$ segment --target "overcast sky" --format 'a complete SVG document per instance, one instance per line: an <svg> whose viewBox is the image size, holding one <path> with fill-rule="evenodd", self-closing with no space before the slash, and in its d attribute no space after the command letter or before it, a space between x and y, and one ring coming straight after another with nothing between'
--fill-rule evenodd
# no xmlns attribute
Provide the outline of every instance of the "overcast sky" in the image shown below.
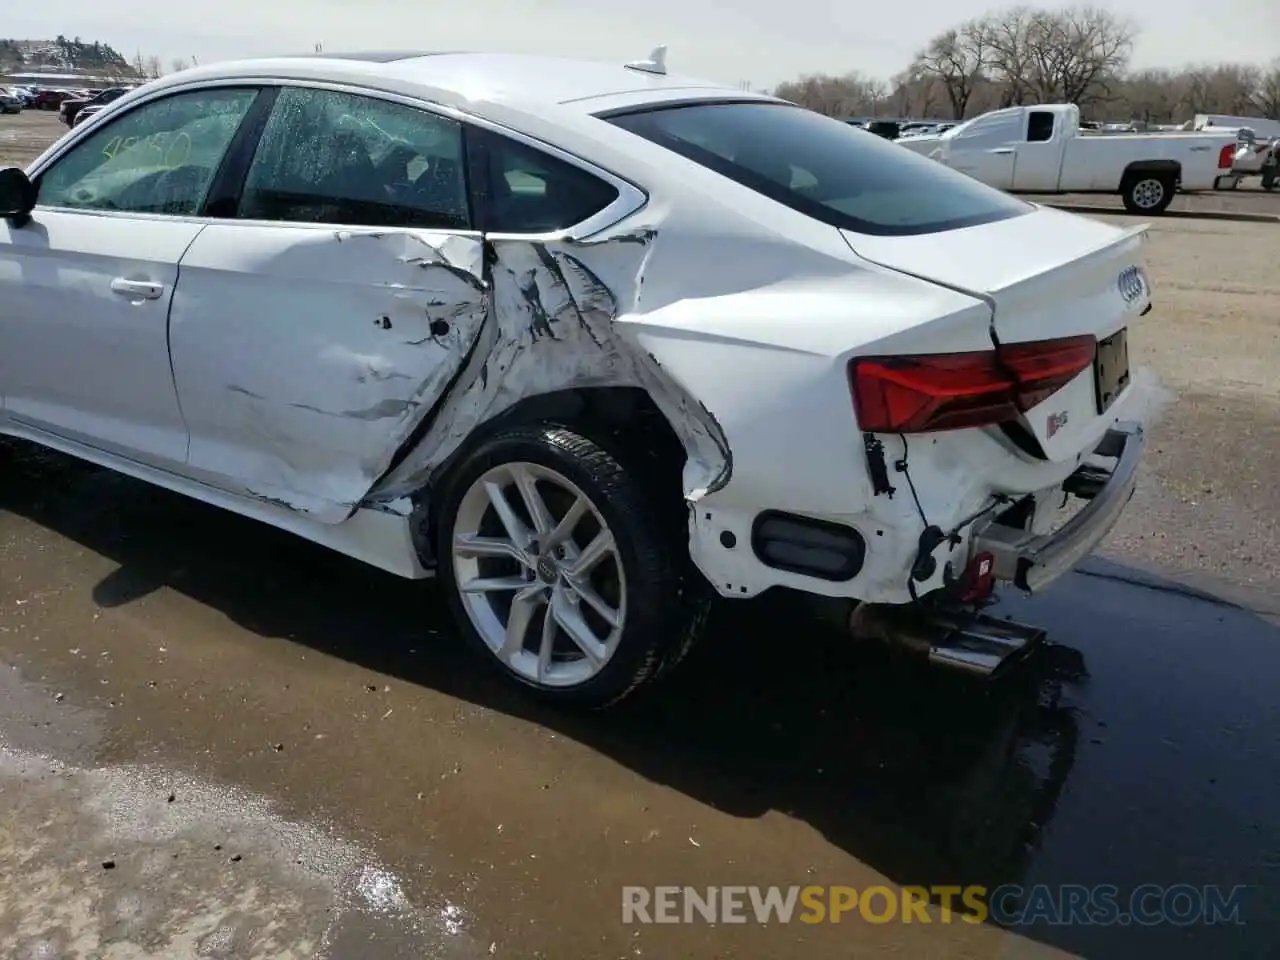
<svg viewBox="0 0 1280 960"><path fill-rule="evenodd" d="M788 0L459 0L455 3L419 0L215 0L185 4L178 0L7 0L0 30L18 39L46 39L60 34L107 42L126 55L197 56L201 62L274 53L308 51L321 41L329 51L360 49L506 50L619 61L641 58L659 43L667 43L669 70L734 83L745 80L760 88L809 72L843 73L854 69L885 78L899 71L931 36L971 16L1007 5L983 0L907 0L903 2ZM1145 66L1232 59L1265 62L1280 55L1280 0L1099 0L1100 5L1138 21L1142 29L1135 51L1135 66Z"/></svg>

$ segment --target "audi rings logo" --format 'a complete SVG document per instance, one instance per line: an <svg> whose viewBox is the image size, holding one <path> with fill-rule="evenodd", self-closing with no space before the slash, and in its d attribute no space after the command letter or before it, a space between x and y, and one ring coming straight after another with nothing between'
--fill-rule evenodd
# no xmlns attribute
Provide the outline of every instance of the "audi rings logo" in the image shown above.
<svg viewBox="0 0 1280 960"><path fill-rule="evenodd" d="M1147 293L1147 286L1141 267L1131 266L1122 271L1119 275L1117 281L1117 287L1125 303L1131 305L1140 300Z"/></svg>

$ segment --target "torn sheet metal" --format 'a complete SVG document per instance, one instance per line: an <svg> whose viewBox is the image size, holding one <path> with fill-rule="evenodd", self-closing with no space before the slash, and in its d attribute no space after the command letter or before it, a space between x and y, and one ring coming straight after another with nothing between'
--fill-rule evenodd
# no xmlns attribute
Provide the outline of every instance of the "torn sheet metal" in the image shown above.
<svg viewBox="0 0 1280 960"><path fill-rule="evenodd" d="M484 325L490 295L483 276L480 238L415 231L339 231L213 224L200 234L183 261L171 319L171 348L175 380L191 438L189 465L213 482L336 524L349 516L453 382Z"/></svg>
<svg viewBox="0 0 1280 960"><path fill-rule="evenodd" d="M732 458L713 416L663 373L656 360L625 340L614 320L637 309L649 249L657 234L647 230L590 242L495 240L488 275L492 308L468 365L418 445L379 486L372 499L381 502L412 494L478 427L525 398L575 388L630 386L644 388L670 423L688 452L684 476L686 496L693 500L727 480Z"/></svg>

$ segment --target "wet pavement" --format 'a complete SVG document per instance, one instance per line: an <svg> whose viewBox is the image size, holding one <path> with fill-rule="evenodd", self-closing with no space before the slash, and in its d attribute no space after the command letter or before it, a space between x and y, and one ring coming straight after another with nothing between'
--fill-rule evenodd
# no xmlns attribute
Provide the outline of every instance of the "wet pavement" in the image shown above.
<svg viewBox="0 0 1280 960"><path fill-rule="evenodd" d="M460 932L461 911L447 901L412 906L398 879L372 856L321 825L282 821L265 798L237 788L211 784L159 764L79 765L47 751L51 741L63 740L82 750L100 724L91 711L48 708L64 699L39 685L23 684L15 670L0 672L9 730L0 753L0 860L11 866L0 900L0 944L15 960L53 960L64 957L124 958L365 956L466 958L485 955ZM45 744L40 753L15 747L24 732Z"/></svg>
<svg viewBox="0 0 1280 960"><path fill-rule="evenodd" d="M1051 628L1051 642L1009 680L992 686L921 669L891 651L844 641L783 598L726 608L712 637L657 695L605 716L572 716L535 708L487 676L455 642L428 585L403 582L271 530L93 468L15 444L0 497L0 655L10 666L3 693L3 859L23 865L0 892L0 938L21 956L621 957L983 956L1035 957L1054 947L1088 956L1272 956L1280 929L1280 705L1280 629L1254 613L1098 559L1040 600L1006 602L996 611ZM1031 925L1006 935L991 924L627 926L620 919L622 886L733 884L999 884L1248 885L1238 925ZM134 952L72 952L80 944L127 944Z"/></svg>

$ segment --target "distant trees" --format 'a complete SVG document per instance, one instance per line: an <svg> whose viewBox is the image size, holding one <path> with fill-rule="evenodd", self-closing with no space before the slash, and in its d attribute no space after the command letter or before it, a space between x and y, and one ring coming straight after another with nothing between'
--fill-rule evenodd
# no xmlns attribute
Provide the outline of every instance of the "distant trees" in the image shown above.
<svg viewBox="0 0 1280 960"><path fill-rule="evenodd" d="M841 77L811 75L778 86L777 95L831 115L936 116L959 120L997 107L1042 102L1077 103L1091 116L1162 123L1180 122L1198 113L1256 114L1280 117L1280 59L1266 66L1229 63L1132 71L1129 64L1138 29L1132 22L1096 5L1076 5L1053 9L1019 5L962 23L934 37L888 85L856 73Z"/></svg>
<svg viewBox="0 0 1280 960"><path fill-rule="evenodd" d="M842 76L812 75L781 84L775 91L775 95L807 106L811 109L833 116L844 116L874 113L877 106L885 101L890 91L883 81L865 76L855 71Z"/></svg>
<svg viewBox="0 0 1280 960"><path fill-rule="evenodd" d="M78 37L69 40L65 35L59 35L51 41L0 39L0 68L9 69L19 66L27 69L56 71L77 70L90 74L127 77L133 74L134 68L126 58L108 44L99 41L87 42Z"/></svg>

